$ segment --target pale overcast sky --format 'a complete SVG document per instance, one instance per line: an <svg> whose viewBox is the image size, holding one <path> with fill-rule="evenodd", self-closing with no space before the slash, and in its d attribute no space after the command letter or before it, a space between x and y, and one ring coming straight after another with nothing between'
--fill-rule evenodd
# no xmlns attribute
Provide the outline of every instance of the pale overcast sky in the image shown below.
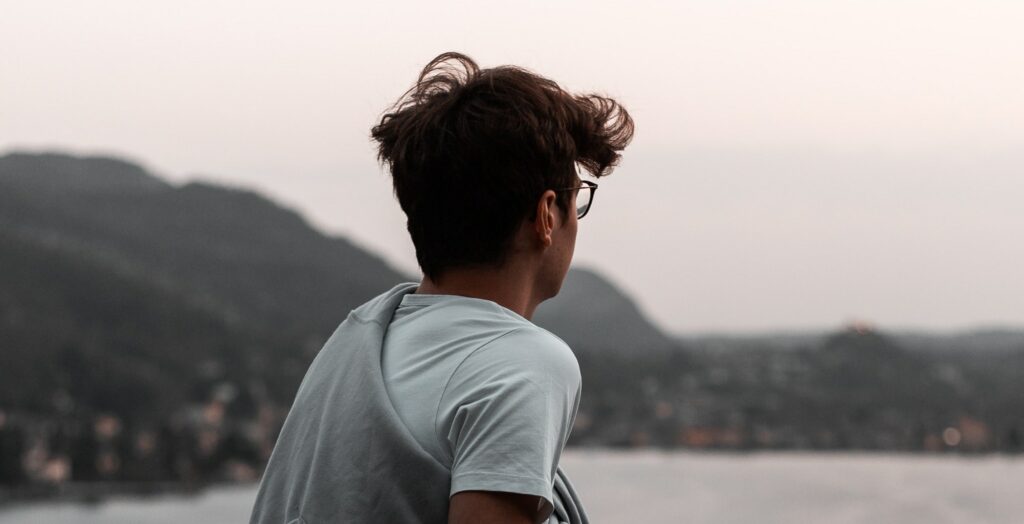
<svg viewBox="0 0 1024 524"><path fill-rule="evenodd" d="M857 318L891 328L957 329L1024 322L1024 2L991 0L937 1L732 1L626 2L559 1L488 4L484 2L289 2L0 0L0 151L58 149L79 153L113 153L134 159L175 182L199 178L255 188L302 212L325 231L350 237L412 274L416 262L387 179L376 163L368 132L384 108L409 86L424 63L443 50L463 51L485 66L513 63L531 68L573 90L606 92L631 109L638 134L615 175L602 180L593 211L581 222L576 262L598 270L630 293L664 328L678 333L833 328Z"/></svg>

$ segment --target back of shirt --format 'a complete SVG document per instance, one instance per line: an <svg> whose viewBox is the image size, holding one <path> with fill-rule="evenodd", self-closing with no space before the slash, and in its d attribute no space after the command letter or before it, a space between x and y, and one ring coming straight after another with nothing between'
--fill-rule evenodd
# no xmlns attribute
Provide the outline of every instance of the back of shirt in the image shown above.
<svg viewBox="0 0 1024 524"><path fill-rule="evenodd" d="M395 411L383 381L381 352L387 328L403 296L417 289L413 282L398 285L352 311L331 336L311 364L297 392L260 482L250 520L252 524L311 524L323 522L378 522L420 524L442 523L448 521L450 468L424 451Z"/></svg>
<svg viewBox="0 0 1024 524"><path fill-rule="evenodd" d="M397 414L424 451L451 469L450 495L467 490L487 490L536 495L554 503L553 489L559 457L571 430L580 399L581 381L577 361L565 342L512 311L488 300L459 296L405 294L385 334L381 362L385 386Z"/></svg>
<svg viewBox="0 0 1024 524"><path fill-rule="evenodd" d="M548 523L586 524L587 519L567 475L555 468L574 416L579 395L579 374L575 359L566 346L554 337L493 302L459 297L411 296L417 284L404 282L353 310L320 350L303 379L260 483L250 520L252 524L311 524L321 522L441 523L447 521L450 494L467 489L494 490L533 494L547 498L554 508ZM381 365L388 360L387 374Z"/></svg>

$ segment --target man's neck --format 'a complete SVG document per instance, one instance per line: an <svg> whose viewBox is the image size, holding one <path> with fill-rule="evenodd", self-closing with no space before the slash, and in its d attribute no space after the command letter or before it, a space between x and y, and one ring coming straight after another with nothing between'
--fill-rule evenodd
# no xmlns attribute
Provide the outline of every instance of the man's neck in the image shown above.
<svg viewBox="0 0 1024 524"><path fill-rule="evenodd" d="M506 266L501 268L464 268L448 270L437 282L424 275L416 294L448 294L490 300L530 320L534 311L541 301L537 296L531 276L531 272Z"/></svg>

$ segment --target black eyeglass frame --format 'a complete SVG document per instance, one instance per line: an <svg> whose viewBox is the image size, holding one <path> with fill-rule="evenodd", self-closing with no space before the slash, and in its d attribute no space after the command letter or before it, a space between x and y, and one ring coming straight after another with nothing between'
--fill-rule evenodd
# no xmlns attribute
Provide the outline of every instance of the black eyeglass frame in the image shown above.
<svg viewBox="0 0 1024 524"><path fill-rule="evenodd" d="M555 191L562 191L581 190L585 188L591 191L589 200L583 211L577 214L577 219L582 219L589 211L592 207L598 186L598 184L587 180L580 180L581 185L576 187L555 189Z"/></svg>

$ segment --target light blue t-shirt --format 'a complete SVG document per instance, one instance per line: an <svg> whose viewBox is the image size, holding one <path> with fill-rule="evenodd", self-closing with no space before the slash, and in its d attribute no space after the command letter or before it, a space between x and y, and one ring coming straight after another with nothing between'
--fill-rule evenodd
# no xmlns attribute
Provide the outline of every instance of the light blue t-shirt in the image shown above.
<svg viewBox="0 0 1024 524"><path fill-rule="evenodd" d="M397 414L426 452L451 469L450 495L467 490L501 491L542 496L550 503L560 455L572 428L581 394L581 376L575 356L562 340L514 312L489 300L451 295L406 294L402 299L385 334L381 361L385 387Z"/></svg>
<svg viewBox="0 0 1024 524"><path fill-rule="evenodd" d="M576 411L580 388L579 370L573 355L559 339L491 301L449 296L412 296L417 283L401 283L350 312L315 357L301 383L260 482L250 521L254 524L314 524L325 522L436 524L448 521L450 494L469 489L506 491L539 495L554 503L548 524L587 524L588 520L570 480L557 463ZM382 367L386 359L388 380Z"/></svg>

